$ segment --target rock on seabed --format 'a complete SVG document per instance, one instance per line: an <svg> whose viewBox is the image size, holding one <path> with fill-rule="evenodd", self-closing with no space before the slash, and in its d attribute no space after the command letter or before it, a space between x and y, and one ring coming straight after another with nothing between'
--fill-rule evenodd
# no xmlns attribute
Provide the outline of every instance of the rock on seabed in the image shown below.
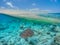
<svg viewBox="0 0 60 45"><path fill-rule="evenodd" d="M26 30L22 32L20 36L23 38L25 38L32 37L34 34L34 32L29 28L27 29Z"/></svg>

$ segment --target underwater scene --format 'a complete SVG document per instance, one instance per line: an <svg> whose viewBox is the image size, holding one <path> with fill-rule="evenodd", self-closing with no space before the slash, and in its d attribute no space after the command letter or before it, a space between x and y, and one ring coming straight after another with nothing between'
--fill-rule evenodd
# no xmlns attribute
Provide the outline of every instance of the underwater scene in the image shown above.
<svg viewBox="0 0 60 45"><path fill-rule="evenodd" d="M14 17L7 14L0 13L0 45L60 45L60 23L55 23L49 22L51 23L44 21L46 22L41 21L41 23L39 20L39 22L35 20L37 19L33 20L28 20L24 18ZM56 13L58 14L52 13L54 14L46 14L49 16L47 16L43 14L39 14L38 16L42 16L47 18L48 17L59 19L60 19L59 16L60 18L60 14ZM52 15L56 15L57 16L52 16Z"/></svg>

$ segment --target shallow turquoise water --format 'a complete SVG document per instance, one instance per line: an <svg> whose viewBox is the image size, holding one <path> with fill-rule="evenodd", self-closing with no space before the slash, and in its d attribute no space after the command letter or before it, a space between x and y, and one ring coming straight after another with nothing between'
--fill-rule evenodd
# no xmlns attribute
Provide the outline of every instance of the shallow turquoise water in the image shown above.
<svg viewBox="0 0 60 45"><path fill-rule="evenodd" d="M59 34L60 32L59 28L60 30L60 24L56 24L56 30L52 30L52 26L53 27L55 26L53 24L49 24L45 23L47 24L43 23L40 23L40 24L32 22L31 20L31 22L26 20L24 22L24 19L14 17L8 16L4 14L0 14L0 45L53 45L51 44L54 40L54 38L58 32ZM34 33L35 34L31 37L28 37L27 40L29 41L27 41L23 38L20 36L21 32L22 32L26 29L28 28L31 28ZM23 28L20 27L23 26Z"/></svg>

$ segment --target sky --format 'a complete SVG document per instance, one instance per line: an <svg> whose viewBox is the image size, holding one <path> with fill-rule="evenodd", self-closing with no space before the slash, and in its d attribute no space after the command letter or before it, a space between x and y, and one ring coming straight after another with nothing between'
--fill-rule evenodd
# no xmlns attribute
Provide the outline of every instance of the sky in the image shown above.
<svg viewBox="0 0 60 45"><path fill-rule="evenodd" d="M60 12L60 0L0 0L0 8L5 9L15 9L28 10L33 11L31 10L35 11L44 10L55 12Z"/></svg>

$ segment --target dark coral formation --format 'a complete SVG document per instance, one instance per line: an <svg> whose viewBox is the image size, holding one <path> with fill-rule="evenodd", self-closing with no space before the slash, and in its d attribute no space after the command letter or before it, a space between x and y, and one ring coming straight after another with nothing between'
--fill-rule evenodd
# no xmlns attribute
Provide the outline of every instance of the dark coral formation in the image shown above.
<svg viewBox="0 0 60 45"><path fill-rule="evenodd" d="M5 30L6 28L7 27L2 24L0 24L0 30Z"/></svg>
<svg viewBox="0 0 60 45"><path fill-rule="evenodd" d="M51 45L60 45L60 33L58 33L54 38L54 40Z"/></svg>
<svg viewBox="0 0 60 45"><path fill-rule="evenodd" d="M34 32L29 28L27 29L26 30L22 32L20 36L24 38L25 38L33 36Z"/></svg>
<svg viewBox="0 0 60 45"><path fill-rule="evenodd" d="M60 45L60 35L58 35L54 38L54 42Z"/></svg>
<svg viewBox="0 0 60 45"><path fill-rule="evenodd" d="M53 25L51 29L52 32L57 32L56 29L57 25Z"/></svg>

